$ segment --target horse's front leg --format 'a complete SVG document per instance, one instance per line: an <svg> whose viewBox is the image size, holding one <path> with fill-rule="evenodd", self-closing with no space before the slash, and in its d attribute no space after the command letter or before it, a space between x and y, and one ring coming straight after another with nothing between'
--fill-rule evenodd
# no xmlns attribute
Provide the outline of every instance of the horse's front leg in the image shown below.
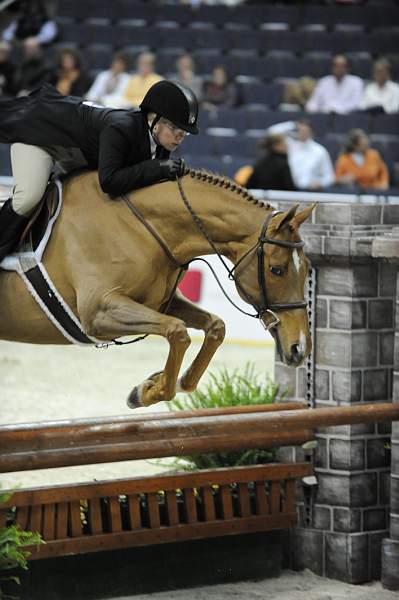
<svg viewBox="0 0 399 600"><path fill-rule="evenodd" d="M170 348L165 367L159 377L147 380L133 389L128 398L128 407L135 408L142 406L147 406L165 400L170 400L175 396L177 379L185 353L191 341L184 323L181 319L159 313L118 293L112 293L101 300L98 307L88 311L87 317L83 308L82 323L88 334L101 339L108 339L120 336L142 334L155 334L163 336L168 340Z"/></svg>
<svg viewBox="0 0 399 600"><path fill-rule="evenodd" d="M188 392L195 390L201 378L218 348L223 342L225 335L225 324L219 317L200 308L184 298L181 293L177 291L169 308L166 314L182 319L187 327L203 330L205 334L203 343L197 355L192 363L178 381L177 391Z"/></svg>

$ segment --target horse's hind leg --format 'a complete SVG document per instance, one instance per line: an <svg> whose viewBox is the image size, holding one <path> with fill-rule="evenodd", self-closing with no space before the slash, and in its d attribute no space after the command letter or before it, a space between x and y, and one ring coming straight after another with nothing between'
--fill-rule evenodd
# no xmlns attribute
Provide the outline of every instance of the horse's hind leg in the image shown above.
<svg viewBox="0 0 399 600"><path fill-rule="evenodd" d="M185 372L178 382L177 391L189 392L195 390L202 376L218 348L224 340L225 334L225 324L220 318L199 308L184 298L179 291L177 291L169 308L167 314L177 317L183 320L186 326L205 331L205 337L202 345L197 355L192 363Z"/></svg>
<svg viewBox="0 0 399 600"><path fill-rule="evenodd" d="M185 353L190 343L190 339L184 322L180 319L159 313L124 296L117 294L109 294L101 303L101 307L95 310L93 316L82 320L83 324L88 334L103 339L108 339L125 335L146 334L155 334L163 336L168 340L170 347L165 367L161 374L155 379L149 379L133 389L128 398L128 405L132 408L147 406L163 400L170 400L175 396L177 379Z"/></svg>

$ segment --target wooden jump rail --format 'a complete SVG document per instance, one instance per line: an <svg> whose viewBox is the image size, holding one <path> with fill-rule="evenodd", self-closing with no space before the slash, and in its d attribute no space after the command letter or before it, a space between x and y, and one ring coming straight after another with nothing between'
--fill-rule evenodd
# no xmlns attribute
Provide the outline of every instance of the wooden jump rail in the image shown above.
<svg viewBox="0 0 399 600"><path fill-rule="evenodd" d="M33 559L233 534L286 528L296 524L295 495L295 479L312 474L312 466L308 462L291 464L270 464L139 478L18 490L0 511L0 524L18 522L22 528L40 532L47 543L33 550ZM315 427L399 419L399 404L382 404L316 409L308 409L297 402L272 405L137 415L0 426L0 472L7 472L147 458L295 445L314 439Z"/></svg>

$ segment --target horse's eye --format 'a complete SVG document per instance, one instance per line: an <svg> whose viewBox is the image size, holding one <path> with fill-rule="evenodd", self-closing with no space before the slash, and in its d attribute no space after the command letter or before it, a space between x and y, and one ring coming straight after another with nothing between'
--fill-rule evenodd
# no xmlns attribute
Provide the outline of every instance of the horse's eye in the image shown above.
<svg viewBox="0 0 399 600"><path fill-rule="evenodd" d="M282 276L283 274L283 269L280 269L282 268L272 266L271 268L270 266L270 270L272 274L278 276Z"/></svg>

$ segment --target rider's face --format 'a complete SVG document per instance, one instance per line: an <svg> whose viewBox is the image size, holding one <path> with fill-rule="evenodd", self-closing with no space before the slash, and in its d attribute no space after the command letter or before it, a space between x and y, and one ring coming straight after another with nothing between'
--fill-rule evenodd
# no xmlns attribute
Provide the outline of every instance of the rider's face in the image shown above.
<svg viewBox="0 0 399 600"><path fill-rule="evenodd" d="M157 140L157 142L167 150L171 152L175 150L181 143L187 134L188 133L176 127L170 122L164 119L160 119L154 128L154 134Z"/></svg>

